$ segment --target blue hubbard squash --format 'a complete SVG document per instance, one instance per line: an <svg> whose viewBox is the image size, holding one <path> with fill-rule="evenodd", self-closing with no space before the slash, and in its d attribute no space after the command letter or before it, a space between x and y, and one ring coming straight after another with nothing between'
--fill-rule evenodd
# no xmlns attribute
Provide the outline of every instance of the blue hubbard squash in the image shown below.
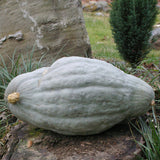
<svg viewBox="0 0 160 160"><path fill-rule="evenodd" d="M32 72L23 74L16 77L9 84L5 92L5 98L8 103L8 107L14 115L20 119L38 127L53 131L67 135L88 135L100 133L110 128L125 119L138 116L149 110L154 101L154 90L146 82L134 76L125 73L119 69L108 63L100 60L77 57L66 57L58 60L49 67L40 68Z"/></svg>

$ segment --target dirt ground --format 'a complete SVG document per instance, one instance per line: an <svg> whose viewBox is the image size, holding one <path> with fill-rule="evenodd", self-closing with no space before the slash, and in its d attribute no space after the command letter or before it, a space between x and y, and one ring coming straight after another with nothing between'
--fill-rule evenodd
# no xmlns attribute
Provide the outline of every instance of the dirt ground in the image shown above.
<svg viewBox="0 0 160 160"><path fill-rule="evenodd" d="M111 129L107 131L100 134L88 136L66 136L55 133L51 131L41 130L43 129L36 128L21 121L21 123L12 128L5 138L6 138L5 145L0 147L0 157L4 160L45 160L104 160L131 160L135 159L136 155L140 154L140 148L136 144L134 140L140 141L142 144L142 137L137 133L133 129L133 136L128 123L117 125Z"/></svg>

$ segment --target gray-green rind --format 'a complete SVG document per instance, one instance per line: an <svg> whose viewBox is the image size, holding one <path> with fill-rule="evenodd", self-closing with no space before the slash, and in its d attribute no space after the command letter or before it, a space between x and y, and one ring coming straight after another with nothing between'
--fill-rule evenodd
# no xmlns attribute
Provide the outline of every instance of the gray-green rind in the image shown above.
<svg viewBox="0 0 160 160"><path fill-rule="evenodd" d="M154 92L151 86L137 77L127 74L110 64L100 60L77 57L66 57L58 60L50 67L41 68L29 73L22 74L13 79L8 86L5 93L5 99L7 99L8 95L14 92L20 92L20 100L15 104L8 103L8 107L14 115L20 119L36 126L63 134L70 135L87 135L96 134L106 130L125 119L137 116L145 113L151 107L150 104L154 97Z"/></svg>

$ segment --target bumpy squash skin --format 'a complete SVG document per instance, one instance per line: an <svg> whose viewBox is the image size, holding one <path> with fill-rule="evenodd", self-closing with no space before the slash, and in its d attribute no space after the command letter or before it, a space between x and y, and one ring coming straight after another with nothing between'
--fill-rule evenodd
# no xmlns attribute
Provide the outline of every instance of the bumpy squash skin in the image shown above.
<svg viewBox="0 0 160 160"><path fill-rule="evenodd" d="M110 64L103 61L93 59L77 57L66 57L58 60L50 67L41 68L32 72L23 74L13 79L8 86L5 93L5 99L7 100L8 95L15 92L20 93L19 101L13 104L8 102L8 107L14 115L20 119L39 127L57 132L62 134L71 135L85 135L96 134L101 132L128 118L140 115L146 112L150 108L150 104L154 97L153 89L145 82L138 78L127 74Z"/></svg>

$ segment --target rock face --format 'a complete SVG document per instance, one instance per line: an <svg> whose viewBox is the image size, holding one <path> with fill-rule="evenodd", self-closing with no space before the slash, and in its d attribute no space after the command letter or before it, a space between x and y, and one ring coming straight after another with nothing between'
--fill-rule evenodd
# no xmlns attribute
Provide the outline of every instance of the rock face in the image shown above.
<svg viewBox="0 0 160 160"><path fill-rule="evenodd" d="M6 1L0 1L0 52L4 59L8 59L5 57L12 55L15 50L16 55L21 54L25 54L32 51L34 45L34 51L35 59L39 59L43 54L46 54L45 59L43 63L48 65L54 60L52 59L70 55L84 56L91 57L91 51L89 39L86 31L84 21L82 9L81 2L80 0L51 0L45 1L33 0L26 0L22 1L18 0L8 0Z"/></svg>
<svg viewBox="0 0 160 160"><path fill-rule="evenodd" d="M88 12L101 11L107 12L110 8L108 5L109 4L105 1L84 1L82 0L83 8L83 10Z"/></svg>
<svg viewBox="0 0 160 160"><path fill-rule="evenodd" d="M160 50L160 27L156 27L158 28L153 29L151 33L150 42L150 43L152 47L153 48L157 50Z"/></svg>
<svg viewBox="0 0 160 160"><path fill-rule="evenodd" d="M138 133L133 130L134 138L131 133L128 125L120 125L115 127L110 130L100 134L92 136L65 136L49 131L42 130L26 124L22 123L17 125L9 132L5 138L4 146L0 146L0 158L3 160L46 160L135 160L137 155L138 155L142 152L134 140L138 141L138 142L143 144L142 137Z"/></svg>

